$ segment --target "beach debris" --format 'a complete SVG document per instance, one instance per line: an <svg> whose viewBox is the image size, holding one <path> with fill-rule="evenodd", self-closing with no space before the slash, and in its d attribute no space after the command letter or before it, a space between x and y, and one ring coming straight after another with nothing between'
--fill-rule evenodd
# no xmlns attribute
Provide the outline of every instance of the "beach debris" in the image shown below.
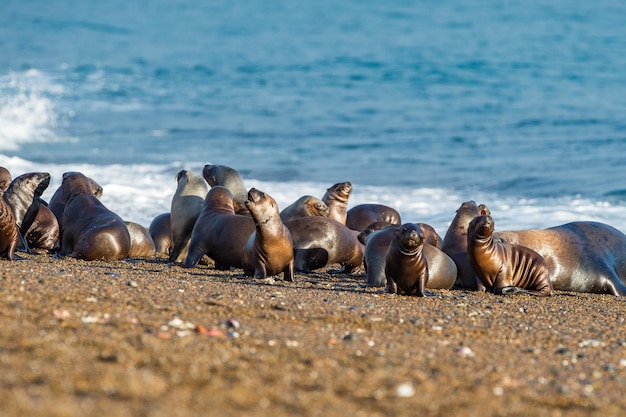
<svg viewBox="0 0 626 417"><path fill-rule="evenodd" d="M460 356L465 357L474 357L475 355L471 348L470 348L466 346L461 346L463 347L459 347L456 351Z"/></svg>
<svg viewBox="0 0 626 417"><path fill-rule="evenodd" d="M579 343L579 347L583 348L588 347L603 347L606 345L603 341L595 339L588 339Z"/></svg>
<svg viewBox="0 0 626 417"><path fill-rule="evenodd" d="M53 310L53 317L59 320L64 320L70 318L71 318L71 314L66 310L54 309L56 310Z"/></svg>

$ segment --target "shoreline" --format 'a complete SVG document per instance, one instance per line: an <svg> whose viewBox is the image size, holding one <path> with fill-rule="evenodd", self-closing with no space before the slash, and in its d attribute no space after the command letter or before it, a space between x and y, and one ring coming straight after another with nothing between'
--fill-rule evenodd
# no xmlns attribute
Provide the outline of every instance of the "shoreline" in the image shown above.
<svg viewBox="0 0 626 417"><path fill-rule="evenodd" d="M507 296L452 290L431 290L433 296L423 298L387 295L382 288L365 288L362 275L329 274L326 270L305 275L297 272L294 284L277 277L260 280L244 277L241 270L221 272L203 265L192 269L166 266L166 259L93 262L22 253L23 261L0 261L0 315L4 327L0 350L3 415L60 416L105 415L127 416L250 415L363 416L422 415L508 416L515 415L616 415L626 409L626 341L624 315L626 300L615 296L558 292L552 297Z"/></svg>

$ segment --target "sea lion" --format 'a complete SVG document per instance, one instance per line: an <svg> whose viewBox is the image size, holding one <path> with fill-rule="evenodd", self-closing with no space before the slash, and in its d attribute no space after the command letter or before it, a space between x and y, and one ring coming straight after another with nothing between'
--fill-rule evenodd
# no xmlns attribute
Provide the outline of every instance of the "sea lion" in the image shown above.
<svg viewBox="0 0 626 417"><path fill-rule="evenodd" d="M130 236L131 244L130 249L128 253L128 257L133 258L137 258L150 259L155 257L156 251L155 244L151 236L145 227L135 222L125 221Z"/></svg>
<svg viewBox="0 0 626 417"><path fill-rule="evenodd" d="M169 256L173 245L171 228L170 217L170 212L162 213L154 217L149 227L148 231L154 242L156 253Z"/></svg>
<svg viewBox="0 0 626 417"><path fill-rule="evenodd" d="M329 207L330 212L328 217L335 220L344 225L346 225L348 200L352 190L352 186L350 182L344 182L340 183L337 183L327 189L321 200Z"/></svg>
<svg viewBox="0 0 626 417"><path fill-rule="evenodd" d="M62 186L60 185L55 191L53 195L50 199L48 204L48 208L52 211L56 218L60 228L62 228L62 223L63 213L66 202L65 198L63 194ZM86 177L89 184L89 188L93 194L96 198L100 198L103 192L103 189L97 182L90 178ZM65 174L71 175L73 172L66 172Z"/></svg>
<svg viewBox="0 0 626 417"><path fill-rule="evenodd" d="M293 203L282 210L280 213L281 220L285 223L291 220L302 217L311 216L319 216L328 217L330 213L330 210L326 204L321 200L315 197L308 195L306 195L301 197Z"/></svg>
<svg viewBox="0 0 626 417"><path fill-rule="evenodd" d="M177 173L176 179L177 181L177 188L171 203L170 219L172 238L173 244L169 259L171 263L180 262L184 261L188 254L190 238L197 218L202 210L208 188L204 180L199 176L187 170L182 170Z"/></svg>
<svg viewBox="0 0 626 417"><path fill-rule="evenodd" d="M77 258L89 261L94 260L121 260L127 257L131 244L129 232L122 219L116 214L110 210L96 197L89 178L78 172L64 173L61 186L65 203L63 214L60 240L61 244L59 255Z"/></svg>
<svg viewBox="0 0 626 417"><path fill-rule="evenodd" d="M26 231L24 235L28 244L29 249L37 251L37 250L41 250L49 252L53 251L58 245L60 230L57 219L49 208L45 205L41 204L34 220L31 225Z"/></svg>
<svg viewBox="0 0 626 417"><path fill-rule="evenodd" d="M0 167L0 194L5 191L8 187L12 180L12 178L10 172L4 167Z"/></svg>
<svg viewBox="0 0 626 417"><path fill-rule="evenodd" d="M21 175L13 179L3 195L4 199L11 208L13 212L16 223L20 228L24 227L24 232L28 229L34 220L41 203L40 198L48 186L50 181L50 174L46 172L34 172Z"/></svg>
<svg viewBox="0 0 626 417"><path fill-rule="evenodd" d="M482 215L474 218L468 226L468 256L470 265L488 291L492 291L497 294L522 293L540 296L548 296L552 294L553 287L550 279L548 267L543 257L538 253L527 247L498 240L493 237L495 223L490 215Z"/></svg>
<svg viewBox="0 0 626 417"><path fill-rule="evenodd" d="M188 255L182 266L188 268L195 267L204 254L214 260L216 269L225 270L231 267L242 268L242 256L243 250L249 238L255 230L255 223L251 217L234 213L233 194L224 186L214 186L209 190L201 211L193 228L190 241Z"/></svg>
<svg viewBox="0 0 626 417"><path fill-rule="evenodd" d="M242 177L238 171L228 166L220 165L206 164L203 169L202 173L204 178L211 187L218 186L223 186L229 189L233 195L234 200L238 203L235 208L236 213L242 209L245 209L245 203L248 197L248 192Z"/></svg>
<svg viewBox="0 0 626 417"><path fill-rule="evenodd" d="M249 237L243 250L242 259L242 265L245 274L262 279L283 272L284 280L289 281L294 281L294 261L293 244L290 232L281 220L277 203L271 196L254 188L248 192L248 199L245 204L252 216L256 229Z"/></svg>
<svg viewBox="0 0 626 417"><path fill-rule="evenodd" d="M333 264L340 264L344 267L343 272L350 273L357 271L362 266L362 246L353 232L344 225L331 218L318 216L309 216L292 220L285 224L291 233L294 249L295 268L300 271L309 272Z"/></svg>
<svg viewBox="0 0 626 417"><path fill-rule="evenodd" d="M0 257L10 260L18 259L15 253L19 238L18 237L19 231L11 208L1 196L0 198Z"/></svg>
<svg viewBox="0 0 626 417"><path fill-rule="evenodd" d="M347 211L346 226L353 230L361 231L373 223L379 221L390 222L388 223L399 225L401 224L401 216L397 210L388 206L380 204L360 204L353 207Z"/></svg>
<svg viewBox="0 0 626 417"><path fill-rule="evenodd" d="M394 232L394 236L390 243L386 256L385 265L385 274L387 282L387 292L395 294L398 293L406 295L416 295L420 297L425 296L424 291L429 278L428 266L423 252L424 236L419 226L411 223L400 225Z"/></svg>
<svg viewBox="0 0 626 417"><path fill-rule="evenodd" d="M467 234L468 226L472 219L482 214L488 214L488 208L483 205L479 206L473 201L466 201L456 210L456 214L449 227L444 237L441 248L446 254L452 258L457 267L458 274L456 282L453 288L484 291L484 286L471 267L467 255Z"/></svg>
<svg viewBox="0 0 626 417"><path fill-rule="evenodd" d="M525 246L539 253L546 260L552 285L555 290L618 295L626 296L626 235L613 227L604 223L585 221L577 221L545 229L537 230L501 231L494 233L495 239Z"/></svg>
<svg viewBox="0 0 626 417"><path fill-rule="evenodd" d="M392 225L386 228L372 231L367 237L363 256L363 262L366 272L366 282L368 286L384 286L387 282L385 272L387 252L396 232L400 226ZM435 289L449 289L454 285L457 275L457 269L455 264L452 259L437 247L427 242L427 234L423 233L424 237L423 251L427 264L429 272L429 279L426 284L426 288ZM431 227L424 223L415 223L422 231L427 230L425 227ZM363 231L359 238L364 238Z"/></svg>

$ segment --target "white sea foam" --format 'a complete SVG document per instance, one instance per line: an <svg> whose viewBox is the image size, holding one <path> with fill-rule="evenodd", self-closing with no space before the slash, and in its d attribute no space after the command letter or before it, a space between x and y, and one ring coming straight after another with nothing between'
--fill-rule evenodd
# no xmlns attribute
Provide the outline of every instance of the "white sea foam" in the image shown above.
<svg viewBox="0 0 626 417"><path fill-rule="evenodd" d="M350 207L363 203L379 203L397 208L405 221L429 223L443 236L462 201L472 200L488 205L496 222L497 229L502 230L550 227L572 221L587 220L606 223L626 232L626 205L583 199L577 197L552 199L519 199L486 193L467 195L450 190L427 188L416 189L396 187L364 186L353 183L353 192L350 198ZM49 164L38 164L15 157L10 157L0 154L0 166L7 167L14 177L26 172L41 171L49 172L52 177L50 187L44 194L44 199L49 199L60 184L63 171L80 171L96 180L104 189L102 200L105 205L125 219L148 226L156 215L170 210L170 204L176 188L175 172L182 168L201 174L202 165L186 166L182 167L178 164L166 165L109 165L75 164L71 165ZM245 178L246 186L257 188L273 196L282 209L303 195L322 196L330 184L307 182L271 182Z"/></svg>
<svg viewBox="0 0 626 417"><path fill-rule="evenodd" d="M13 72L0 76L0 150L18 150L23 144L38 142L51 142L60 140L56 132L60 120L52 97L58 97L63 93L63 89L60 85L53 83L49 77L40 71L32 69L22 72Z"/></svg>

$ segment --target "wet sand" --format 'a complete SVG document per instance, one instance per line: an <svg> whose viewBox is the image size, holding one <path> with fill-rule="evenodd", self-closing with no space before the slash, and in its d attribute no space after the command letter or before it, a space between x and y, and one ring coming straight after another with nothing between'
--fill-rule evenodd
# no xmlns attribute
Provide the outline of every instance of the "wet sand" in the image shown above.
<svg viewBox="0 0 626 417"><path fill-rule="evenodd" d="M382 289L364 287L363 276L327 273L297 274L295 284L276 276L262 281L244 277L241 271L221 272L205 265L190 270L167 266L164 258L151 261L90 262L39 255L24 255L22 261L0 261L0 400L2 416L386 416L412 415L429 416L606 416L626 413L626 299L611 296L557 292L553 297L505 296L459 291L432 291L433 296L422 298L387 295Z"/></svg>

